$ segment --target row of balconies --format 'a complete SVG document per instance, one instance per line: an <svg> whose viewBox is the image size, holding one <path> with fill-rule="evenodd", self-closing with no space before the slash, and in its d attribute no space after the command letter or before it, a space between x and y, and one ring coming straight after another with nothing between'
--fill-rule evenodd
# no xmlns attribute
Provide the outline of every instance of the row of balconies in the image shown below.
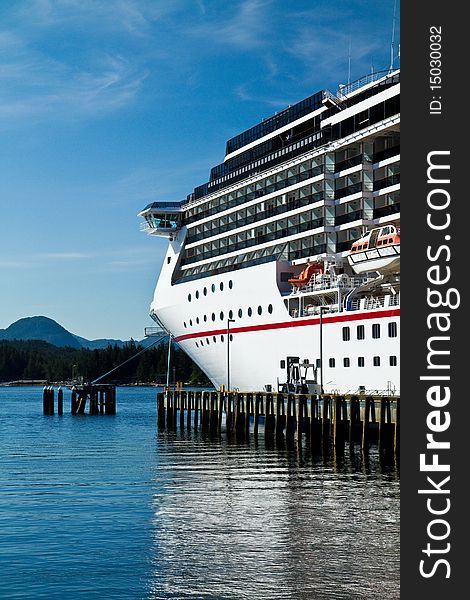
<svg viewBox="0 0 470 600"><path fill-rule="evenodd" d="M269 194L286 188L306 180L322 174L324 171L324 165L319 165L312 168L285 178L267 185L263 188L246 194L217 206L199 210L194 214L185 219L185 223L188 224L205 218ZM337 173L361 164L370 165L399 154L401 146L397 145L368 156L361 153L353 157L328 165L328 172L324 174L328 177L328 173L332 176ZM343 188L335 194L335 198L342 198L346 193L346 188Z"/></svg>

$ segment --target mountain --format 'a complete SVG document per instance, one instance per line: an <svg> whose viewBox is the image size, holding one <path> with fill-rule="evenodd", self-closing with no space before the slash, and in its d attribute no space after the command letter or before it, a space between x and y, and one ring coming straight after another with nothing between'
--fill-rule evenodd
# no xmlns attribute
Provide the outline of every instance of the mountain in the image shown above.
<svg viewBox="0 0 470 600"><path fill-rule="evenodd" d="M78 348L82 347L79 341L69 332L55 321L47 317L41 316L23 318L15 322L5 329L0 329L0 340L42 340L57 346L69 346L73 348Z"/></svg>
<svg viewBox="0 0 470 600"><path fill-rule="evenodd" d="M109 345L116 345L120 347L124 346L126 342L122 340L108 339L102 339L90 340L71 333L58 323L52 319L44 316L35 316L20 319L5 329L0 329L0 340L42 340L59 347L67 346L78 349L80 348L95 349L105 348ZM140 341L135 342L147 347L153 340L150 338Z"/></svg>

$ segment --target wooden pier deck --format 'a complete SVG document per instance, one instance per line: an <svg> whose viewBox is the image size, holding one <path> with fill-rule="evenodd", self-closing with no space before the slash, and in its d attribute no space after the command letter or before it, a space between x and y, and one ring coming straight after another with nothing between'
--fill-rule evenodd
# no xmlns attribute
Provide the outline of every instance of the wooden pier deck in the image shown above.
<svg viewBox="0 0 470 600"><path fill-rule="evenodd" d="M367 395L304 395L258 392L234 392L169 390L157 394L158 425L162 428L174 429L179 425L180 429L203 428L219 435L223 430L241 437L248 437L251 426L256 436L262 427L265 436L282 436L300 446L305 442L314 446L331 445L338 447L346 442L360 444L365 448L372 444L377 444L381 452L399 453L400 398L395 396Z"/></svg>

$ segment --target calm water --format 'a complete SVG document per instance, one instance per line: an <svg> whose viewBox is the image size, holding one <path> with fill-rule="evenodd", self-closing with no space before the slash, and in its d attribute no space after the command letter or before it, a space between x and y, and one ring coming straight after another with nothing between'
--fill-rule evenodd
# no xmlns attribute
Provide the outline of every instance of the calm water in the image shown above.
<svg viewBox="0 0 470 600"><path fill-rule="evenodd" d="M343 458L313 457L310 452L265 447L263 436L244 445L222 439L216 442L201 434L157 431L154 388L118 388L116 416L70 416L69 391L65 393L64 416L42 416L42 390L38 388L0 388L0 598L95 599L214 599L391 600L399 598L399 482L396 468L383 466L373 451L365 462L359 451L351 456L348 449Z"/></svg>

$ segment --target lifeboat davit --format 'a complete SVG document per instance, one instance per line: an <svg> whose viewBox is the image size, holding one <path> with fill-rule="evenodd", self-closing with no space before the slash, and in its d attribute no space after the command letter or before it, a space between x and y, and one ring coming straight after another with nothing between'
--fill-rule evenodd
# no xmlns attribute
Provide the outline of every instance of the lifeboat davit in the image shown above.
<svg viewBox="0 0 470 600"><path fill-rule="evenodd" d="M382 227L373 229L358 240L353 243L350 253L347 257L350 266L356 274L360 274L370 271L376 271L380 273L392 273L400 271L400 232L394 225L387 225Z"/></svg>

